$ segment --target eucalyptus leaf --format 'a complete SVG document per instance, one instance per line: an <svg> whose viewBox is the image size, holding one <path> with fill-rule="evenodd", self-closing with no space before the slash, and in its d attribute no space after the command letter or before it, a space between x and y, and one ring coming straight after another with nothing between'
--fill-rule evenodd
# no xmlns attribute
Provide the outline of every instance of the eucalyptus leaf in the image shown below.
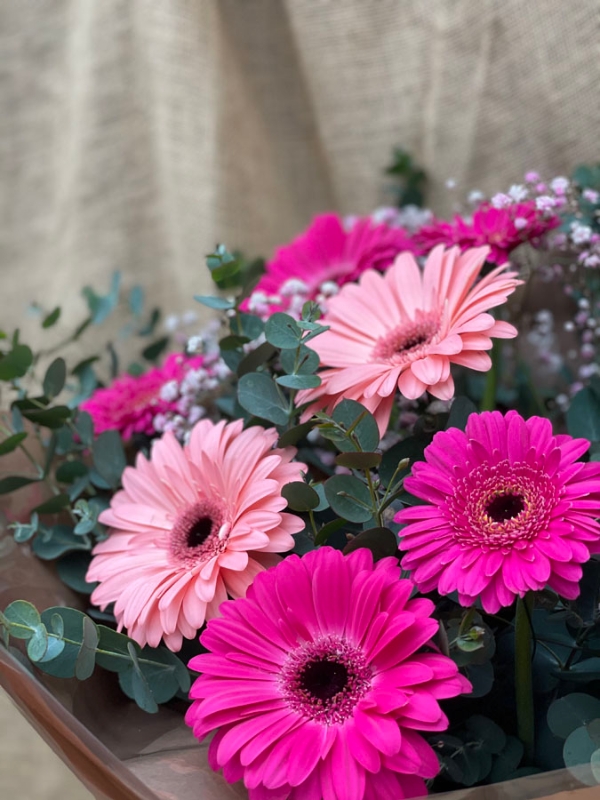
<svg viewBox="0 0 600 800"><path fill-rule="evenodd" d="M502 752L506 745L506 736L501 728L492 720L480 714L477 714L470 717L466 723L466 727L470 734L481 741L481 746L489 752L493 754L498 754Z"/></svg>
<svg viewBox="0 0 600 800"><path fill-rule="evenodd" d="M339 454L335 460L338 465L353 469L362 470L372 469L378 467L382 459L382 454L375 452L372 453L347 451Z"/></svg>
<svg viewBox="0 0 600 800"><path fill-rule="evenodd" d="M253 372L272 357L276 351L276 348L268 342L264 342L256 348L244 356L240 361L236 371L239 377L249 373Z"/></svg>
<svg viewBox="0 0 600 800"><path fill-rule="evenodd" d="M43 390L45 395L49 398L53 398L60 394L65 385L67 373L66 364L63 358L58 357L49 366L45 374L43 381Z"/></svg>
<svg viewBox="0 0 600 800"><path fill-rule="evenodd" d="M39 514L53 514L59 512L71 504L68 494L59 494L40 504L32 510Z"/></svg>
<svg viewBox="0 0 600 800"><path fill-rule="evenodd" d="M42 329L47 329L53 326L57 322L60 317L61 313L61 307L55 307L52 312L51 312L43 319L42 324Z"/></svg>
<svg viewBox="0 0 600 800"><path fill-rule="evenodd" d="M366 485L356 477L347 475L333 475L324 485L326 498L334 512L346 520L353 522L365 522L371 519L373 512L371 495Z"/></svg>
<svg viewBox="0 0 600 800"><path fill-rule="evenodd" d="M284 375L276 378L276 382L284 387L296 390L315 388L321 385L321 378L316 375L292 374L294 375Z"/></svg>
<svg viewBox="0 0 600 800"><path fill-rule="evenodd" d="M387 528L379 527L367 529L352 538L343 550L344 554L348 554L360 548L366 548L370 550L373 555L373 560L376 561L386 557L394 556L397 551L397 539L394 533Z"/></svg>
<svg viewBox="0 0 600 800"><path fill-rule="evenodd" d="M57 634L64 644L63 648L53 660L44 660L37 665L45 672L56 677L67 678L75 677L75 668L77 660L83 641L83 628L86 615L76 609L65 607L51 607L41 612L41 618L47 629ZM62 635L60 625L55 617L59 617L62 623Z"/></svg>
<svg viewBox="0 0 600 800"><path fill-rule="evenodd" d="M281 494L288 503L289 508L295 511L304 512L317 508L320 503L320 498L316 491L307 484L301 481L287 483L282 487Z"/></svg>
<svg viewBox="0 0 600 800"><path fill-rule="evenodd" d="M469 416L473 413L477 413L478 409L476 405L467 397L463 396L459 396L454 399L451 407L449 417L447 422L446 429L453 428L457 428L464 431Z"/></svg>
<svg viewBox="0 0 600 800"><path fill-rule="evenodd" d="M110 488L117 488L120 482L121 476L126 464L126 460L121 439L119 433L115 430L108 430L100 434L95 440L92 447L93 460L95 468L99 474L106 482Z"/></svg>
<svg viewBox="0 0 600 800"><path fill-rule="evenodd" d="M593 442L600 441L600 397L595 393L591 387L586 387L578 392L573 398L567 412L567 426L569 434L576 438L585 438Z"/></svg>
<svg viewBox="0 0 600 800"><path fill-rule="evenodd" d="M373 415L358 402L352 400L344 399L336 406L331 417L347 431L352 429L353 437L358 443L359 447L354 446L350 440L337 442L338 449L346 451L359 449L366 452L373 452L379 444L379 430Z"/></svg>
<svg viewBox="0 0 600 800"><path fill-rule="evenodd" d="M309 422L299 424L282 433L278 441L278 447L286 447L290 445L295 445L311 431L313 427L313 423L309 421Z"/></svg>
<svg viewBox="0 0 600 800"><path fill-rule="evenodd" d="M33 542L32 549L37 556L43 560L53 560L72 550L90 550L90 545L73 533L73 529L67 525L59 524L46 529L43 535L38 535Z"/></svg>
<svg viewBox="0 0 600 800"><path fill-rule="evenodd" d="M5 620L9 622L9 632L12 637L20 639L30 639L34 634L35 630L39 628L42 623L41 617L35 606L24 600L15 600L3 612Z"/></svg>
<svg viewBox="0 0 600 800"><path fill-rule="evenodd" d="M240 378L238 385L238 397L240 405L255 416L268 420L278 425L283 425L287 423L289 414L287 402L278 389L271 377L264 373L248 373Z"/></svg>
<svg viewBox="0 0 600 800"><path fill-rule="evenodd" d="M0 380L7 381L11 381L25 375L33 362L33 354L30 348L26 345L18 344L14 344L11 350L7 353L3 355L0 354Z"/></svg>
<svg viewBox="0 0 600 800"><path fill-rule="evenodd" d="M48 408L35 408L31 409L25 408L21 409L22 415L35 424L52 429L60 429L71 416L72 411L67 405L59 405Z"/></svg>
<svg viewBox="0 0 600 800"><path fill-rule="evenodd" d="M22 476L8 476L8 477L0 479L0 495L12 492L31 484L39 482L40 478L33 478Z"/></svg>
<svg viewBox="0 0 600 800"><path fill-rule="evenodd" d="M547 712L547 722L550 729L555 736L565 739L576 729L596 718L600 718L600 700L588 694L573 692L553 702Z"/></svg>
<svg viewBox="0 0 600 800"><path fill-rule="evenodd" d="M83 622L83 630L81 647L76 659L75 666L75 677L81 680L86 680L94 673L96 649L99 639L97 627L93 621L88 617L84 615Z"/></svg>
<svg viewBox="0 0 600 800"><path fill-rule="evenodd" d="M242 335L247 337L252 341L256 339L263 333L265 326L262 320L255 315L246 313L239 313L235 316L231 318L230 324L231 330L233 334Z"/></svg>
<svg viewBox="0 0 600 800"><path fill-rule="evenodd" d="M27 654L31 661L36 662L42 660L46 654L48 647L48 634L44 625L40 624L36 629L32 637L28 640L27 647Z"/></svg>
<svg viewBox="0 0 600 800"><path fill-rule="evenodd" d="M90 561L90 552L74 551L66 554L56 562L56 566L58 574L63 583L72 589L78 592L89 595L97 585L97 583L90 583L85 580Z"/></svg>
<svg viewBox="0 0 600 800"><path fill-rule="evenodd" d="M568 735L563 747L563 759L567 768L571 768L589 764L593 755L600 747L600 737L598 733L600 725L600 719L596 724L592 723L577 728Z"/></svg>
<svg viewBox="0 0 600 800"><path fill-rule="evenodd" d="M24 432L19 432L21 433L16 433L6 438L4 441L0 442L0 456L5 455L13 451L26 439L28 434Z"/></svg>
<svg viewBox="0 0 600 800"><path fill-rule="evenodd" d="M265 325L264 331L267 341L276 347L284 349L296 348L300 342L302 335L302 330L291 316L281 312L276 312L270 316Z"/></svg>
<svg viewBox="0 0 600 800"><path fill-rule="evenodd" d="M194 295L194 299L198 302L210 308L218 310L228 310L234 308L234 303L227 299L215 296Z"/></svg>
<svg viewBox="0 0 600 800"><path fill-rule="evenodd" d="M281 349L280 358L282 369L288 374L294 374L309 375L314 373L319 368L319 356L315 351L302 344L298 350L297 346L290 349Z"/></svg>
<svg viewBox="0 0 600 800"><path fill-rule="evenodd" d="M83 462L76 460L67 461L60 464L55 473L56 480L61 483L72 484L77 479L88 475L89 469Z"/></svg>
<svg viewBox="0 0 600 800"><path fill-rule="evenodd" d="M507 780L510 775L517 769L524 755L524 747L521 741L514 736L507 736L505 745L494 761L491 773L489 777L491 782L495 783Z"/></svg>

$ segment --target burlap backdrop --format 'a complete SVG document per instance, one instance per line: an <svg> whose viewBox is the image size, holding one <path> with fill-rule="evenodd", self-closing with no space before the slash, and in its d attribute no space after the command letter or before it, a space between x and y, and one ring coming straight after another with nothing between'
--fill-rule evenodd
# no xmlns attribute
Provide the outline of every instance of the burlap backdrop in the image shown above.
<svg viewBox="0 0 600 800"><path fill-rule="evenodd" d="M144 282L154 300L175 311L194 305L189 298L206 285L202 256L217 240L265 253L304 227L313 213L330 208L364 213L385 200L381 172L395 143L408 148L433 175L432 202L440 211L449 210L444 181L453 177L461 188L501 189L533 167L547 174L566 173L575 162L597 158L600 117L599 0L234 0L4 0L0 4L0 91L4 105L0 115L2 327L15 326L30 298L74 309L82 283L104 287L113 268L122 268L128 283Z"/></svg>

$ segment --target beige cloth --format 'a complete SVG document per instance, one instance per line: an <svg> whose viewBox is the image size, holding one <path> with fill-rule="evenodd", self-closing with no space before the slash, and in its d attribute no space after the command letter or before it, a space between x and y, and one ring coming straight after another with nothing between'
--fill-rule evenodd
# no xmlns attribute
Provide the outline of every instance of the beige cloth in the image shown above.
<svg viewBox="0 0 600 800"><path fill-rule="evenodd" d="M567 172L575 162L598 158L600 5L598 0L348 0L4 0L0 5L0 133L2 328L18 324L28 300L65 304L68 318L79 305L79 287L86 282L107 289L111 270L122 269L127 283L144 282L152 298L175 312L194 305L191 295L208 287L202 256L218 241L245 247L251 254L266 253L301 229L315 212L333 208L346 212L365 212L386 201L382 172L396 143L410 150L432 175L431 197L438 210L448 211L452 203L444 181L456 179L459 189L501 190L520 178L527 167L549 175Z"/></svg>

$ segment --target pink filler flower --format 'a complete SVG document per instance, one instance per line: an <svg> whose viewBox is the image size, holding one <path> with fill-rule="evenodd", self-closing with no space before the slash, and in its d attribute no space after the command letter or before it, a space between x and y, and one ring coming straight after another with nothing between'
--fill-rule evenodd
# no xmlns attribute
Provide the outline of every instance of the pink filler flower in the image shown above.
<svg viewBox="0 0 600 800"><path fill-rule="evenodd" d="M429 255L422 272L411 253L402 253L383 276L371 270L363 274L358 284L348 284L330 301L328 311L320 321L331 328L313 340L310 345L319 355L324 371L320 372L322 386L298 392L297 404L311 403L301 419L307 420L314 411L324 408L329 412L345 397L360 402L374 414L382 436L387 428L396 388L408 399L417 399L426 389L435 397L448 401L454 394L454 384L449 365L455 363L480 371L488 371L492 361L486 351L492 348L491 337L512 338L518 333L512 325L494 319L487 310L503 303L520 283L515 272L506 272L507 265L498 267L476 283L489 251L487 247L472 249L461 254L456 247L446 251L439 245Z"/></svg>
<svg viewBox="0 0 600 800"><path fill-rule="evenodd" d="M525 420L514 410L505 415L496 411L470 415L465 432L453 428L436 434L431 445L425 449L425 462L416 463L405 483L406 490L428 503L403 509L395 516L395 522L408 523L401 531L402 567L410 571L420 591L458 592L461 605L471 606L479 596L485 611L493 614L530 590L542 590L546 585L568 600L578 596L583 563L600 550L600 527L596 521L600 511L600 462L583 463L576 460L590 447L588 440L553 434L550 420L535 417Z"/></svg>
<svg viewBox="0 0 600 800"><path fill-rule="evenodd" d="M408 234L403 229L375 223L369 218L358 219L347 231L340 216L332 212L315 217L308 229L291 242L277 249L272 260L267 263L265 272L253 292L254 300L264 297L265 309L257 308L258 313L289 310L291 295L298 292L304 301L317 298L323 287L326 293L328 283L339 285L355 280L366 270L370 268L382 271L389 266L400 251L413 249ZM246 301L243 308L253 306L252 301Z"/></svg>
<svg viewBox="0 0 600 800"><path fill-rule="evenodd" d="M176 410L176 404L160 398L160 391L163 386L173 380L181 382L187 371L201 367L203 363L203 356L190 357L177 353L168 356L162 365L151 369L139 376L123 375L117 378L106 388L97 389L90 398L81 403L80 409L90 414L93 420L95 435L111 429L119 431L125 440L130 439L135 432L151 435L156 433L153 423L155 416L160 413L165 414Z"/></svg>
<svg viewBox="0 0 600 800"><path fill-rule="evenodd" d="M257 577L244 600L223 604L221 619L210 621L200 641L211 652L193 657L189 667L202 673L192 686L186 720L199 740L218 728L209 748L209 763L231 783L243 779L251 800L391 800L427 794L423 778L435 777L440 764L430 745L416 731L444 731L449 723L437 700L472 690L451 659L436 653L418 653L440 627L431 616L435 604L426 599L410 599L413 582L401 579L397 560L388 558L373 565L371 551L362 548L347 556L327 546L299 558L295 555Z"/></svg>
<svg viewBox="0 0 600 800"><path fill-rule="evenodd" d="M99 583L90 600L102 609L113 602L116 619L140 645L157 646L162 638L171 650L179 650L183 637L192 638L205 621L217 615L228 594L235 598L243 596L258 573L279 561L277 554L294 547L293 534L305 527L302 519L281 511L287 504L280 491L288 482L301 480L305 464L291 461L296 452L295 448L274 449L278 431L257 426L242 431L242 419L228 424L202 420L193 428L188 446L182 447L170 432L153 443L150 461L139 453L135 468L127 467L122 475L123 489L115 494L108 509L99 516L101 522L113 529L107 539L95 546L86 580Z"/></svg>

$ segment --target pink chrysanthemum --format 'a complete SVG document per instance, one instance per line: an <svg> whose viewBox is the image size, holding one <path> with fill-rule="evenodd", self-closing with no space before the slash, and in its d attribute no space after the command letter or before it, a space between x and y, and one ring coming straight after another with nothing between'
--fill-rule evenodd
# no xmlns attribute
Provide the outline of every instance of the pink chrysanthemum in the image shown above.
<svg viewBox="0 0 600 800"><path fill-rule="evenodd" d="M139 376L124 375L116 379L106 388L97 389L90 398L81 404L80 409L90 414L93 420L95 435L111 429L118 430L126 441L136 433L151 435L155 433L153 421L157 414L166 414L177 409L175 404L161 397L161 388L171 381L180 382L190 369L197 369L203 365L203 356L189 358L181 354L170 354L161 366L153 368Z"/></svg>
<svg viewBox="0 0 600 800"><path fill-rule="evenodd" d="M473 247L489 245L490 249L488 260L499 265L506 262L512 250L526 241L536 241L544 234L557 226L560 221L555 215L544 214L538 210L534 201L526 201L499 208L487 203L481 205L475 212L471 220L466 220L457 215L452 222L436 220L422 227L414 236L414 242L418 253L428 253L434 246L442 244L446 246L457 245L463 250Z"/></svg>
<svg viewBox="0 0 600 800"><path fill-rule="evenodd" d="M295 297L301 302L334 294L338 286L357 279L365 270L371 268L381 271L388 267L399 252L412 249L409 237L403 229L390 227L386 224L376 224L369 218L357 219L348 230L339 216L333 213L327 213L316 217L308 229L290 243L277 249L272 260L267 263L265 273L255 288L252 298L245 305L259 313L302 309L290 309Z"/></svg>
<svg viewBox="0 0 600 800"><path fill-rule="evenodd" d="M536 416L526 421L512 410L504 417L499 411L470 415L465 432L453 428L437 434L425 453L426 462L416 463L404 487L428 504L402 509L394 520L408 525L401 530L401 548L406 554L401 562L423 592L435 590L445 595L458 590L460 603L468 607L479 597L485 610L493 614L530 590L542 590L546 585L568 600L578 596L583 563L600 550L600 527L595 520L600 514L600 464L576 461L589 448L589 441L553 434L550 421Z"/></svg>
<svg viewBox="0 0 600 800"><path fill-rule="evenodd" d="M460 364L483 372L491 367L491 359L485 351L492 348L491 337L511 338L518 334L513 325L493 319L488 310L503 303L519 284L515 272L505 272L505 267L498 267L476 283L489 248L477 248L461 254L457 247L445 252L442 246L433 249L422 272L413 256L407 253L402 253L384 275L371 271L366 272L357 284L348 284L330 301L329 310L321 321L331 329L311 341L311 346L320 356L321 365L328 368L320 373L322 384L319 388L300 391L296 402L311 404L302 418L307 419L314 410L325 408L329 413L343 397L359 401L375 415L382 436L387 427L396 389L409 399L417 399L427 390L436 397L445 400L453 398L454 384L450 371L450 363Z"/></svg>
<svg viewBox="0 0 600 800"><path fill-rule="evenodd" d="M215 616L228 594L235 598L243 596L257 574L280 560L275 554L287 551L295 545L292 534L300 531L304 524L300 518L281 511L287 506L280 489L289 482L301 480L305 464L291 461L296 452L295 448L274 449L278 431L257 426L242 431L242 420L226 424L202 420L193 428L189 444L182 448L171 432L154 442L150 460L139 453L135 468L127 467L123 474L123 489L113 496L110 508L101 513L99 521L113 529L107 539L96 546L86 580L100 583L92 595L92 603L103 608L113 602L117 622L141 645L157 646L162 637L171 650L180 649L183 637L192 638L205 620Z"/></svg>
<svg viewBox="0 0 600 800"><path fill-rule="evenodd" d="M397 800L427 793L423 779L434 777L440 769L436 755L417 731L443 731L449 724L437 700L455 696L472 688L450 659L440 654L418 652L438 630L438 622L431 618L433 603L425 599L410 599L413 582L401 579L396 559L385 559L373 565L371 553L363 548L346 557L332 548L321 548L300 558L293 556L257 578L244 600L223 604L221 619L210 622L200 641L210 652L193 658L189 667L202 673L192 687L186 721L199 739L218 728L209 748L209 762L214 769L222 768L227 782L243 779L252 800Z"/></svg>

